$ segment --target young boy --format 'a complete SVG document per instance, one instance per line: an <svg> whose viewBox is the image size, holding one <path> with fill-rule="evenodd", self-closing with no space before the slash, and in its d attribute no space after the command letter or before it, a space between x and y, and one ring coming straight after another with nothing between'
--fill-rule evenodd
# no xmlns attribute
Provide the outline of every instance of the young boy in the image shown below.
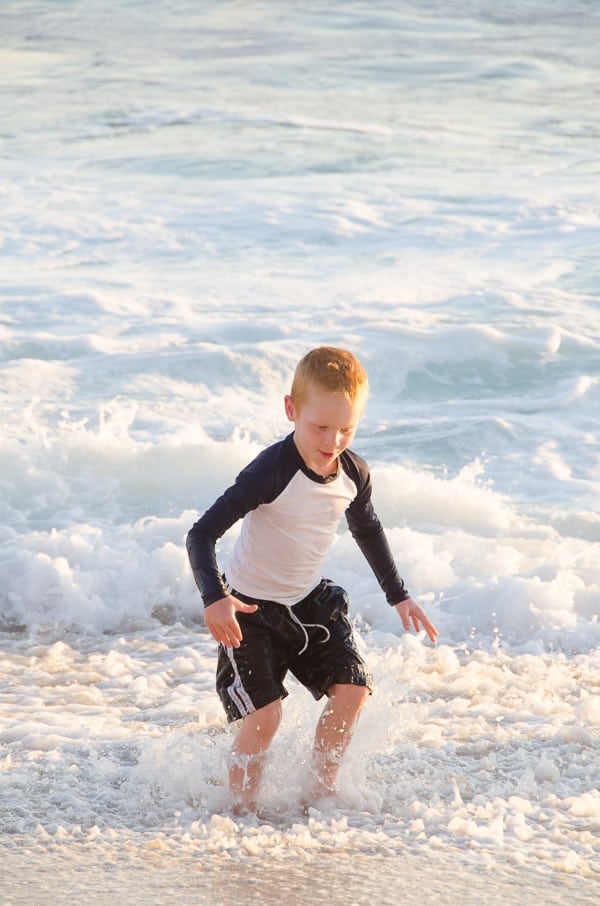
<svg viewBox="0 0 600 906"><path fill-rule="evenodd" d="M344 513L351 532L373 570L390 605L395 606L405 629L423 627L433 643L438 632L407 592L397 572L384 532L372 506L370 474L366 463L349 449L367 401L368 378L360 362L347 350L321 346L308 353L297 365L290 394L285 397L285 412L295 431L259 454L194 525L187 536L187 547L193 574L204 600L206 625L218 644L217 689L229 721L242 721L231 751L229 785L235 814L254 813L267 751L281 720L281 701L288 694L282 682L289 669L317 700L326 694L328 701L316 727L310 787L306 792L307 805L335 794L337 773L360 711L371 691L372 679L356 647L347 613L349 604L344 590L321 576L321 567ZM243 523L224 577L218 567L215 554L216 540L239 519Z"/></svg>

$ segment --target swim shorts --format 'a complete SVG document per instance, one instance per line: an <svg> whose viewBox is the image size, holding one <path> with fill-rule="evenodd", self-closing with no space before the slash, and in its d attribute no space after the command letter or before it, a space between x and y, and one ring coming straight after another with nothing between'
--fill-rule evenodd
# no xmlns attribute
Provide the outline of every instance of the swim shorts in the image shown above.
<svg viewBox="0 0 600 906"><path fill-rule="evenodd" d="M238 720L275 701L285 698L288 694L283 682L288 671L319 700L335 684L366 686L371 692L373 679L357 649L348 615L348 597L343 589L325 578L307 597L292 607L269 601L257 600L232 589L230 593L246 603L258 604L255 613L236 613L244 637L239 648L228 648L219 644L217 670L217 690L230 722Z"/></svg>

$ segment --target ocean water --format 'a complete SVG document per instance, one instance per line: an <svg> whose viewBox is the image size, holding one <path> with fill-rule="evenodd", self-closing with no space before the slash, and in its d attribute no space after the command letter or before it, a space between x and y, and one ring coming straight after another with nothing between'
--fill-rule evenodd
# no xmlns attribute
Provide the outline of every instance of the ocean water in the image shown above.
<svg viewBox="0 0 600 906"><path fill-rule="evenodd" d="M103 902L302 903L481 903L598 902L600 872L600 308L599 5L588 0L415 2L205 2L201 0L2 0L0 104L0 903ZM299 356L321 342L348 346L370 372L371 399L353 446L372 466L376 504L404 579L441 631L438 645L404 632L343 526L327 564L329 576L348 588L356 633L377 683L341 774L339 808L302 817L297 804L319 706L292 681L262 794L272 821L237 822L227 814L226 755L232 739L213 689L215 653L187 562L183 539L195 519L260 449L289 431L282 404ZM236 528L219 545L224 563Z"/></svg>

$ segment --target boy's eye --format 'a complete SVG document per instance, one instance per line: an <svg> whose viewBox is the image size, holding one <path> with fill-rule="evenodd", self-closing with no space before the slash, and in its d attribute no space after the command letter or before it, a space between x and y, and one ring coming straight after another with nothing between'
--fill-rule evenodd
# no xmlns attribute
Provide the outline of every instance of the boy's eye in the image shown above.
<svg viewBox="0 0 600 906"><path fill-rule="evenodd" d="M340 429L340 433L344 435L350 435L354 429L353 427L347 427L349 428L344 428ZM329 426L325 425L318 425L317 428L321 431L329 430Z"/></svg>

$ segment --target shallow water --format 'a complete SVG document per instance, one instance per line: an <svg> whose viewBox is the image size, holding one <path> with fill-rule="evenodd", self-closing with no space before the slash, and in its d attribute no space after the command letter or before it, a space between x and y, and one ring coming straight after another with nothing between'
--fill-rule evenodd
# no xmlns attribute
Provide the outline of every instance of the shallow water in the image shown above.
<svg viewBox="0 0 600 906"><path fill-rule="evenodd" d="M0 14L4 39L1 107L0 466L0 874L11 897L109 897L111 877L131 900L222 896L211 884L227 867L235 894L251 866L251 895L265 901L283 884L300 904L318 870L333 879L328 900L348 891L338 873L350 872L356 896L442 902L541 897L586 902L597 888L600 859L599 396L600 392L598 86L599 7L587 2L455 3L321 3L105 2L6 0ZM323 341L354 348L370 372L371 397L354 446L372 465L375 501L401 572L440 630L439 645L403 634L353 542L342 530L326 565L330 576L348 588L357 634L377 683L342 774L339 810L296 825L298 797L319 708L292 682L263 794L264 806L288 816L283 826L237 827L226 816L225 765L231 738L213 690L214 654L185 555L184 536L197 516L261 448L290 430L281 405L297 359ZM236 529L219 546L224 563Z"/></svg>
<svg viewBox="0 0 600 906"><path fill-rule="evenodd" d="M366 854L292 858L271 857L267 859L193 856L179 840L166 848L161 840L149 839L137 843L137 850L105 860L85 848L44 850L37 841L19 840L13 847L1 846L3 876L9 892L2 901L4 906L40 906L57 901L64 904L79 903L83 897L99 905L125 900L133 905L168 901L177 904L201 903L210 906L226 906L234 901L249 906L276 906L285 898L298 906L308 906L321 896L334 906L359 906L376 901L384 906L395 906L400 900L412 906L461 902L468 904L539 903L541 896L549 904L591 904L597 901L597 886L588 880L566 875L539 875L524 869L486 865L485 861L467 859L464 855L446 862L439 854L398 852L387 856L370 856ZM24 864L23 851L29 853ZM171 851L165 859L165 848Z"/></svg>

